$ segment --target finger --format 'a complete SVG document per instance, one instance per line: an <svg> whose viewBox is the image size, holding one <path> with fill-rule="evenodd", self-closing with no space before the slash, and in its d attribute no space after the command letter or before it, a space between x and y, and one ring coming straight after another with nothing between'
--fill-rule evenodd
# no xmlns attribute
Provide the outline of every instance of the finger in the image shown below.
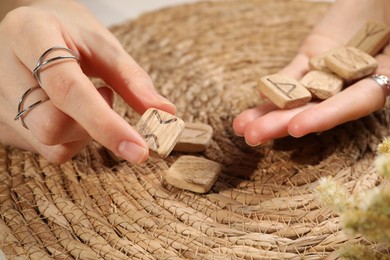
<svg viewBox="0 0 390 260"><path fill-rule="evenodd" d="M284 137L288 135L288 128L289 122L294 116L308 108L314 105L314 103L310 103L303 106L287 110L275 110L264 115L258 118L254 121L250 123L246 126L244 136L246 141L248 145L252 146L256 146L265 143L270 140L277 138Z"/></svg>
<svg viewBox="0 0 390 260"><path fill-rule="evenodd" d="M246 110L238 115L234 120L233 123L233 128L236 135L240 136L244 136L245 130L248 124L249 124L254 121L258 118L278 108L272 102L268 102L266 103L254 108Z"/></svg>
<svg viewBox="0 0 390 260"><path fill-rule="evenodd" d="M141 114L148 108L153 107L160 109L173 114L176 114L176 107L169 101L158 93L155 89L152 80L148 75L130 56L113 36L107 32L103 31L101 32L92 34L85 38L86 45L90 47L84 56L84 50L81 50L81 54L85 57L84 61L89 73L101 77L136 111ZM97 46L95 42L101 43Z"/></svg>
<svg viewBox="0 0 390 260"><path fill-rule="evenodd" d="M2 102L1 117L3 122L7 121L6 125L24 129L24 132L27 132L19 122L11 120L11 122L6 119L10 119L9 115L16 115L19 100L23 94L31 87L36 85L36 81L33 77L29 68L22 63L12 48L17 44L12 44L12 38L18 36L16 30L11 30L7 28L16 22L12 20L17 18L19 23L20 15L12 15L7 18L1 29L1 34L10 34L11 37L1 38L1 56L6 62L0 62L1 82L6 86L1 89ZM40 142L49 145L71 142L83 139L90 136L74 120L59 110L49 101L47 101L34 108L34 109L22 116L24 121L31 131ZM25 98L22 109L40 100L48 98L46 94L42 89L35 89ZM20 136L24 136L23 131Z"/></svg>
<svg viewBox="0 0 390 260"><path fill-rule="evenodd" d="M148 155L147 145L140 135L123 119L113 111L86 76L85 76L76 62L72 61L66 61L57 63L40 71L43 87L55 106L78 122L89 134L94 139L122 157L132 162L138 163L144 161ZM34 32L28 31L26 33L29 38L28 44L22 41L20 45L14 46L14 52L27 67L31 67L45 50L57 45L67 46L64 40L71 37L62 35L66 30L61 33L58 29L59 24L54 19L53 24L46 21L51 18L44 13L42 13L45 23L36 25L37 20L29 21L36 26L26 26ZM54 55L69 55L57 51ZM30 51L29 46L34 46L34 51ZM36 28L40 28L38 33Z"/></svg>
<svg viewBox="0 0 390 260"><path fill-rule="evenodd" d="M62 144L51 146L46 145L41 143L31 136L27 141L33 149L26 149L44 156L43 157L51 163L57 164L61 164L66 162L70 160L74 155L78 153L88 145L92 140L91 138L87 138L79 141Z"/></svg>
<svg viewBox="0 0 390 260"><path fill-rule="evenodd" d="M246 110L238 115L233 122L233 128L236 135L240 136L249 135L247 141L252 145L256 145L260 143L265 141L261 140L260 136L262 136L261 130L256 130L256 127L250 129L246 135L247 130L246 129L249 124L250 126L252 122L270 112L278 109L278 107L271 102L268 102L255 108ZM301 78L308 70L308 57L303 54L298 54L287 66L280 71L280 73L287 75L296 79ZM262 92L260 96L264 99L266 98ZM260 131L258 136L253 132Z"/></svg>
<svg viewBox="0 0 390 260"><path fill-rule="evenodd" d="M11 127L3 123L0 123L0 134L1 132L0 139L0 143L4 145L8 145L17 147L22 149L31 151L36 152L36 149L35 149L28 143L26 139L17 132Z"/></svg>
<svg viewBox="0 0 390 260"><path fill-rule="evenodd" d="M51 100L57 107L73 118L97 141L132 162L140 162L146 159L148 152L146 144L139 134L132 128L128 125L126 121L113 111L76 64L64 63L51 68L42 75L42 81Z"/></svg>
<svg viewBox="0 0 390 260"><path fill-rule="evenodd" d="M90 137L88 132L72 118L60 110L50 101L43 103L36 107L24 116L24 121L32 132L41 143L52 146L53 145L69 143L83 140ZM97 90L107 103L112 107L113 99L113 93L111 89L107 87L102 87L97 89ZM43 90L37 90L32 92L26 99L30 104L38 100L40 100L46 97L46 95Z"/></svg>
<svg viewBox="0 0 390 260"><path fill-rule="evenodd" d="M82 139L78 136L78 141L71 142L60 145L50 145L42 143L31 131L27 130L18 122L13 120L9 115L12 110L6 108L0 111L0 116L4 122L0 123L0 132L2 133L0 136L0 141L2 144L14 146L22 149L34 152L39 153L50 160L52 162L58 163L59 161L63 162L67 160L91 141L91 139L88 134ZM2 104L9 104L8 100L4 100L4 98L0 98ZM65 129L71 129L70 127ZM34 110L30 111L33 112Z"/></svg>
<svg viewBox="0 0 390 260"><path fill-rule="evenodd" d="M52 146L49 146L37 143L33 144L37 151L37 153L41 154L43 157L51 163L56 164L62 164L68 161L75 155L78 153L88 145L92 141L91 137L83 140L69 143Z"/></svg>
<svg viewBox="0 0 390 260"><path fill-rule="evenodd" d="M306 38L301 47L298 54L294 57L292 61L280 71L281 73L289 76L294 78L298 80L302 78L309 70L309 60L316 55L324 53L329 50L335 48L341 44L332 38L329 38L323 35L316 33L312 33Z"/></svg>
<svg viewBox="0 0 390 260"><path fill-rule="evenodd" d="M91 142L91 138L87 138L83 140L59 145L51 146L46 145L39 142L34 136L31 132L24 131L20 127L16 132L14 128L0 122L0 132L2 133L0 136L0 142L4 145L8 145L32 152L41 154L44 157L51 163L60 164L65 162L72 158L78 152L83 149Z"/></svg>
<svg viewBox="0 0 390 260"><path fill-rule="evenodd" d="M112 89L108 87L105 86L97 88L97 90L99 93L110 107L113 107L114 99L114 93Z"/></svg>
<svg viewBox="0 0 390 260"><path fill-rule="evenodd" d="M340 124L360 118L378 110L383 107L385 102L383 89L372 79L364 79L347 88L338 94L298 114L292 119L288 126L288 133L293 136L300 137L309 133L322 131L330 129Z"/></svg>
<svg viewBox="0 0 390 260"><path fill-rule="evenodd" d="M299 79L303 77L305 73L309 70L308 63L309 65L309 57L299 52L289 64L280 71L280 73L284 74L298 80Z"/></svg>

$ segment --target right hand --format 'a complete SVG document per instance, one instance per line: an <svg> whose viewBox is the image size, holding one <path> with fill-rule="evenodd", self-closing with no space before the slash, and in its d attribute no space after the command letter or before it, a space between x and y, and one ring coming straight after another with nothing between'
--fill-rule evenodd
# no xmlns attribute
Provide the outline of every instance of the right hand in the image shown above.
<svg viewBox="0 0 390 260"><path fill-rule="evenodd" d="M14 146L41 154L53 163L63 163L87 145L93 139L126 160L135 163L143 162L148 156L148 148L144 140L127 122L111 109L113 93L109 87L96 89L87 76L99 76L134 109L140 114L151 106L173 114L177 111L174 105L157 93L150 78L125 51L115 37L91 15L83 6L72 0L38 0L30 1L30 5L11 10L0 24L0 143ZM35 91L27 97L25 107L47 95L50 99L30 111L23 119L30 130L25 129L14 117L17 113L18 100L27 89L37 83L32 73L38 59L45 51L54 46L62 46L72 49L80 58L80 67L75 61L63 60L41 70L42 89ZM65 52L57 51L51 56L70 55Z"/></svg>

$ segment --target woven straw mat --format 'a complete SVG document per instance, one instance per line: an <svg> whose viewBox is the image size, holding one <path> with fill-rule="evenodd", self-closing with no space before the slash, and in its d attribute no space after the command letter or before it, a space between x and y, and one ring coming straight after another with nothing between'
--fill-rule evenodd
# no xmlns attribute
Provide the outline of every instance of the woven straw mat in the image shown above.
<svg viewBox="0 0 390 260"><path fill-rule="evenodd" d="M353 193L379 185L381 180L373 169L372 163L378 143L389 134L389 111L383 110L361 119L319 134L313 134L297 139L286 137L257 148L250 148L241 138L234 135L231 125L235 116L244 109L262 103L256 88L258 78L276 72L291 60L303 39L327 9L329 4L299 1L238 0L233 1L199 2L193 4L176 6L146 14L111 29L127 50L151 76L158 90L177 105L179 117L186 121L203 122L214 126L213 141L205 152L198 155L223 164L223 172L209 193L201 195L171 187L164 182L164 173L181 154L173 153L166 160L151 158L142 166L113 160L105 148L93 143L64 165L52 165L39 155L1 146L0 197L0 247L9 259L218 259L307 259L338 258L338 247L350 243L368 243L360 237L348 237L341 231L338 215L321 205L312 193L320 177L333 176ZM117 98L115 110L133 125L139 120L138 115Z"/></svg>

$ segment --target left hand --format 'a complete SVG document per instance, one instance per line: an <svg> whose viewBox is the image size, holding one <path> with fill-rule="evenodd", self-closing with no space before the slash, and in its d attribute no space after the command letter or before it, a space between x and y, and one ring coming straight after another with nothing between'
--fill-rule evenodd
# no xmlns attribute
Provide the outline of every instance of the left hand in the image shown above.
<svg viewBox="0 0 390 260"><path fill-rule="evenodd" d="M365 78L350 86L336 95L322 102L317 101L311 102L303 106L286 110L279 109L273 103L269 102L254 108L243 111L233 122L233 128L236 134L244 137L246 142L253 147L274 139L287 136L300 137L310 133L325 131L343 123L360 118L380 109L385 105L385 94L382 88L372 79ZM296 57L280 72L299 80L309 69L308 62L310 58L331 49L345 45L352 36L354 32L364 25L367 20L374 19L386 23L386 13L390 16L390 9L384 7L390 4L383 1L360 0L359 4L350 0L340 0L335 3L322 20L305 40ZM379 65L375 73L390 77L390 45L387 45L381 54L376 56Z"/></svg>

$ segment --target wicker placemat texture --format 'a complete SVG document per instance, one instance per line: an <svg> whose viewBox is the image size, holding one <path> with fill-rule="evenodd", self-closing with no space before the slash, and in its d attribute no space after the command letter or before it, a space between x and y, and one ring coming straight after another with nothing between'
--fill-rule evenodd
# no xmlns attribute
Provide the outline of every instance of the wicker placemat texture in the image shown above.
<svg viewBox="0 0 390 260"><path fill-rule="evenodd" d="M309 135L300 139L284 138L257 148L249 148L242 139L234 135L231 125L236 114L261 102L256 87L258 77L276 72L290 61L302 41L327 8L329 4L292 0L239 0L231 1L202 2L172 7L143 15L135 20L117 26L111 29L130 54L150 73L158 90L177 105L179 117L187 121L204 122L214 126L213 140L207 151L198 155L222 163L223 173L209 193L202 195L176 189L164 184L164 173L180 154L174 153L166 160L151 158L143 165L138 166L113 160L108 152L95 143L63 165L52 165L38 155L7 147L0 147L0 247L9 258L52 259L236 259L307 259L336 258L338 247L350 243L367 243L360 238L348 238L340 229L338 216L318 203L313 194L318 179L324 176L333 176L353 193L378 185L381 180L374 170L372 164L377 145L389 132L389 111L383 110L357 121L351 122L322 133ZM118 98L114 109L133 124L140 118Z"/></svg>

